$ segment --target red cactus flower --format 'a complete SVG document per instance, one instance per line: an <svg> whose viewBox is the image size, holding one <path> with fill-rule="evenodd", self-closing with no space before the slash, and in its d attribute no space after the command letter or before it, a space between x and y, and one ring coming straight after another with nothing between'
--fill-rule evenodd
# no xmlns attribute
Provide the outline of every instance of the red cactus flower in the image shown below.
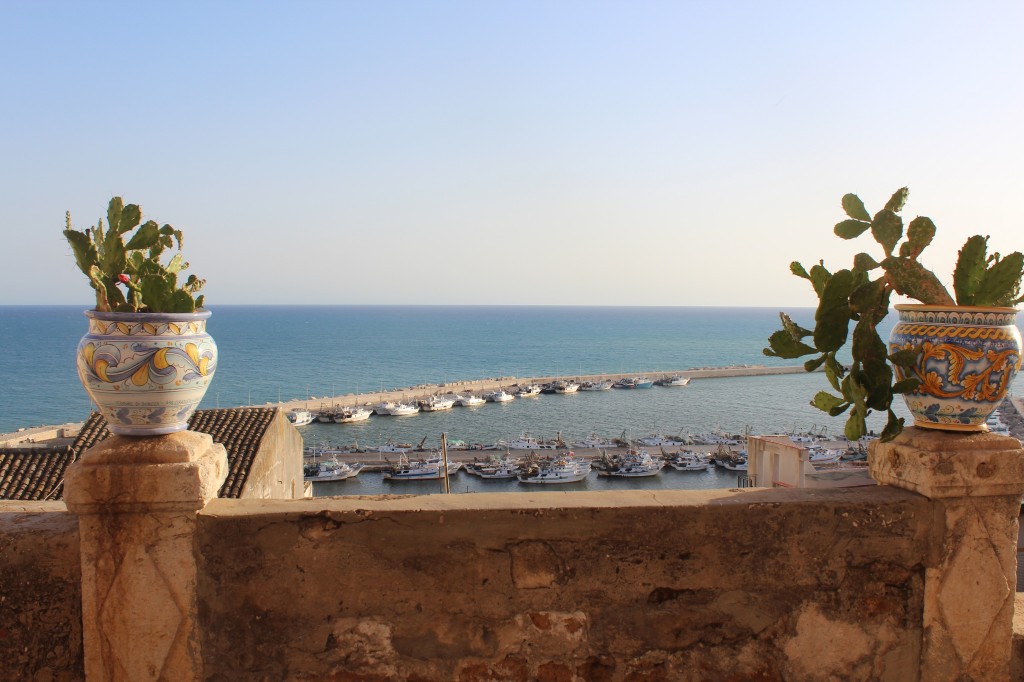
<svg viewBox="0 0 1024 682"><path fill-rule="evenodd" d="M117 278L120 283L127 284L131 281L128 275L126 274L120 274Z"/></svg>

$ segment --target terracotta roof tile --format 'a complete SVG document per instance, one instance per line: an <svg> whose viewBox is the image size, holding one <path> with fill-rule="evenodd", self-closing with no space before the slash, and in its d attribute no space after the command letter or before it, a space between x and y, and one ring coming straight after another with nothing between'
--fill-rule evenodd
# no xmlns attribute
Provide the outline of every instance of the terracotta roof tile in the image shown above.
<svg viewBox="0 0 1024 682"><path fill-rule="evenodd" d="M0 499L26 501L58 500L62 498L64 473L66 469L76 458L76 454L69 445L57 448L25 450L19 449L0 449Z"/></svg>
<svg viewBox="0 0 1024 682"><path fill-rule="evenodd" d="M31 452L20 450L0 450L0 499L21 500L58 500L62 498L64 470L83 452L111 435L104 418L98 413L93 413L85 423L73 444L59 449ZM221 498L239 498L266 432L276 413L276 408L233 408L197 411L189 421L190 430L210 434L214 441L223 445L227 452L229 470L228 475L218 494Z"/></svg>

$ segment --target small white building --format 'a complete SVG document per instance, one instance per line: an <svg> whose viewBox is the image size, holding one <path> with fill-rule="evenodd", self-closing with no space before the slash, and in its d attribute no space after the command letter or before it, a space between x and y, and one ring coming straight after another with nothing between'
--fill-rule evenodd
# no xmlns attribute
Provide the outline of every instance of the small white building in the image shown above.
<svg viewBox="0 0 1024 682"><path fill-rule="evenodd" d="M868 473L866 465L859 466L851 463L840 463L824 465L816 465L810 461L810 450L803 445L796 444L787 435L764 435L748 437L748 486L755 487L834 488L867 486L876 484Z"/></svg>

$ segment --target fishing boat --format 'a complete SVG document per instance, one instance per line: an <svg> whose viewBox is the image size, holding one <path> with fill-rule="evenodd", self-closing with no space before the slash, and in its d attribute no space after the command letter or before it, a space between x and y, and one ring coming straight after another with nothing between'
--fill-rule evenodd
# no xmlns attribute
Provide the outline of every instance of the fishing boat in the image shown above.
<svg viewBox="0 0 1024 682"><path fill-rule="evenodd" d="M456 404L460 406L469 407L481 406L487 402L484 398L471 394L468 395L456 397Z"/></svg>
<svg viewBox="0 0 1024 682"><path fill-rule="evenodd" d="M427 480L440 479L444 474L444 468L440 454L425 459L411 460L403 453L397 463L391 465L383 474L384 480ZM462 464L448 460L448 476L452 475L460 469Z"/></svg>
<svg viewBox="0 0 1024 682"><path fill-rule="evenodd" d="M523 434L518 438L508 441L506 444L507 449L516 450L554 450L564 446L564 442L560 438L550 441L538 440L528 434Z"/></svg>
<svg viewBox="0 0 1024 682"><path fill-rule="evenodd" d="M679 471L691 472L706 471L711 468L712 464L708 459L695 452L687 451L681 451L671 455L667 459L668 465Z"/></svg>
<svg viewBox="0 0 1024 682"><path fill-rule="evenodd" d="M520 388L519 389L516 395L521 398L536 397L541 395L542 390L540 386L535 384L531 384Z"/></svg>
<svg viewBox="0 0 1024 682"><path fill-rule="evenodd" d="M391 414L391 410L398 404L392 401L383 401L374 406L373 410L377 415L386 416Z"/></svg>
<svg viewBox="0 0 1024 682"><path fill-rule="evenodd" d="M363 407L347 407L341 409L335 416L336 423L353 423L368 420L373 411Z"/></svg>
<svg viewBox="0 0 1024 682"><path fill-rule="evenodd" d="M420 410L419 406L411 403L398 403L388 411L391 416L409 416L417 414Z"/></svg>
<svg viewBox="0 0 1024 682"><path fill-rule="evenodd" d="M502 389L488 393L484 397L491 402L499 402L497 403L512 401L515 397Z"/></svg>
<svg viewBox="0 0 1024 682"><path fill-rule="evenodd" d="M519 473L521 466L521 461L506 454L500 457L494 455L484 461L475 461L464 468L466 472L484 479L498 480L515 478Z"/></svg>
<svg viewBox="0 0 1024 682"><path fill-rule="evenodd" d="M304 467L304 481L319 482L326 482L343 480L357 476L362 469L364 465L361 463L348 464L334 459L329 460L323 460L310 467Z"/></svg>
<svg viewBox="0 0 1024 682"><path fill-rule="evenodd" d="M657 385L665 387L678 387L687 386L690 382L690 378L679 375L670 376L664 377L654 382Z"/></svg>
<svg viewBox="0 0 1024 682"><path fill-rule="evenodd" d="M615 447L615 444L611 441L595 434L592 434L587 437L573 443L573 448L586 449L608 448Z"/></svg>
<svg viewBox="0 0 1024 682"><path fill-rule="evenodd" d="M383 453L391 453L404 454L413 449L412 445L408 443L396 443L389 438L385 443L378 448L378 452Z"/></svg>
<svg viewBox="0 0 1024 682"><path fill-rule="evenodd" d="M830 450L817 447L812 447L808 449L808 461L814 464L826 464L838 462L842 459L843 450Z"/></svg>
<svg viewBox="0 0 1024 682"><path fill-rule="evenodd" d="M614 383L610 380L604 380L602 381L585 381L580 384L580 391L599 391L610 390Z"/></svg>
<svg viewBox="0 0 1024 682"><path fill-rule="evenodd" d="M645 450L630 449L626 453L610 456L604 452L597 466L599 476L634 477L645 477L658 475L666 463L661 459L655 459Z"/></svg>
<svg viewBox="0 0 1024 682"><path fill-rule="evenodd" d="M613 388L626 389L633 389L652 388L654 381L645 377L628 377L619 380L613 384Z"/></svg>
<svg viewBox="0 0 1024 682"><path fill-rule="evenodd" d="M520 483L539 484L555 484L579 482L586 478L590 472L591 466L589 462L577 459L571 451L567 454L553 459L537 460L528 463L520 472L517 477Z"/></svg>
<svg viewBox="0 0 1024 682"><path fill-rule="evenodd" d="M570 394L575 393L580 389L580 385L572 381L558 380L552 384L556 394Z"/></svg>
<svg viewBox="0 0 1024 682"><path fill-rule="evenodd" d="M313 415L309 410L299 409L288 411L287 416L290 423L294 426L303 426L312 423L314 419Z"/></svg>
<svg viewBox="0 0 1024 682"><path fill-rule="evenodd" d="M448 410L452 408L455 402L453 399L442 396L431 396L431 397L419 403L421 408L425 411L439 411Z"/></svg>

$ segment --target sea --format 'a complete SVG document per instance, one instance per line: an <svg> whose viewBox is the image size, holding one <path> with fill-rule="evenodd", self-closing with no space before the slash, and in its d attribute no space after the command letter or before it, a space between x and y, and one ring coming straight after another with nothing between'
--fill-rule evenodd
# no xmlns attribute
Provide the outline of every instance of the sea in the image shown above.
<svg viewBox="0 0 1024 682"><path fill-rule="evenodd" d="M414 306L239 306L212 306L208 329L219 345L219 366L202 408L271 404L299 399L315 411L333 396L401 389L410 386L499 377L633 373L654 377L668 371L741 365L790 366L799 362L764 356L768 336L779 327L778 309L725 307ZM316 424L301 428L306 444L376 446L388 441L437 445L441 435L471 443L491 443L528 433L538 438L561 437L570 442L594 433L604 437L693 434L720 430L735 434L814 430L842 434L843 418L831 418L808 404L815 393L828 387L823 373L698 379L683 387L552 395L407 417L374 417L360 424ZM25 427L85 420L91 412L90 403L77 378L73 353L87 326L81 306L4 306L0 308L0 374L6 384L0 394L0 434ZM786 309L799 324L812 326L814 310ZM881 416L868 426L879 431L885 422ZM899 400L896 412L907 416ZM1019 377L1014 390L1024 388ZM894 313L885 322L895 324Z"/></svg>

